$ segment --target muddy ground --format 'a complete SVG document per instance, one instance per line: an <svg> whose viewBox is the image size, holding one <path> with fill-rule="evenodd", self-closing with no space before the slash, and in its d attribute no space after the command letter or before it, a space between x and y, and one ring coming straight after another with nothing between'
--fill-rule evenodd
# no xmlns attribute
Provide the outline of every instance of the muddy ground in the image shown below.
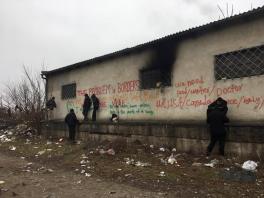
<svg viewBox="0 0 264 198"><path fill-rule="evenodd" d="M198 156L184 153L179 153L172 148L160 147L156 147L138 142L128 145L120 140L113 142L98 142L90 141L73 144L62 138L48 139L33 135L25 126L20 126L15 128L0 131L0 197L38 197L42 198L73 197L264 197L264 169L262 163L262 159L254 159L258 164L257 171L253 172L243 171L241 167L244 161L250 159L242 159L232 156L221 158L217 156L206 157L202 155Z"/></svg>

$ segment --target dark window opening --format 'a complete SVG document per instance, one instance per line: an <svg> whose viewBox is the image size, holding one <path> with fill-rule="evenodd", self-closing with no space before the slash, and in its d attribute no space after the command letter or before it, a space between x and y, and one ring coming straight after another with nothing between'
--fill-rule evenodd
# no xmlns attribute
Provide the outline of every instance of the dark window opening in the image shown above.
<svg viewBox="0 0 264 198"><path fill-rule="evenodd" d="M161 69L152 68L150 69L141 70L140 72L140 75L141 89L146 89L157 88L167 86L171 86L171 72L169 71L162 71Z"/></svg>
<svg viewBox="0 0 264 198"><path fill-rule="evenodd" d="M215 78L216 80L227 79L231 79L245 77L255 76L264 74L264 45L259 46L236 51L226 53L218 55L215 56L215 61L214 72Z"/></svg>
<svg viewBox="0 0 264 198"><path fill-rule="evenodd" d="M62 99L68 99L75 98L76 96L76 83L72 83L72 84L63 85L62 88L62 90L61 95Z"/></svg>

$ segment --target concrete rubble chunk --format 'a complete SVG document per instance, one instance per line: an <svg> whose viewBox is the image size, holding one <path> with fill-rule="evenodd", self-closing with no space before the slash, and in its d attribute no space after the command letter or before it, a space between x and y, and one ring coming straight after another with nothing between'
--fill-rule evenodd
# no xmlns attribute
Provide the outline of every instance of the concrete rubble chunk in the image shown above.
<svg viewBox="0 0 264 198"><path fill-rule="evenodd" d="M168 159L168 163L171 164L175 164L176 163L177 165L177 160L175 158L173 154L171 154Z"/></svg>
<svg viewBox="0 0 264 198"><path fill-rule="evenodd" d="M15 146L11 146L10 145L9 150L14 151L16 150L16 147Z"/></svg>

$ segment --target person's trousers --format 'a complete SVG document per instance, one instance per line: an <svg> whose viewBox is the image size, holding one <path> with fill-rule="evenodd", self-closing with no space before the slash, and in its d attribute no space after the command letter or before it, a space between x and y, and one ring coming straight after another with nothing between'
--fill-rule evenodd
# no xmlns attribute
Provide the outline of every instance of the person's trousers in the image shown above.
<svg viewBox="0 0 264 198"><path fill-rule="evenodd" d="M219 135L211 135L211 139L209 144L207 148L207 152L210 154L212 151L217 141L218 143L219 141L219 153L220 155L224 155L225 142L226 134L223 134Z"/></svg>
<svg viewBox="0 0 264 198"><path fill-rule="evenodd" d="M92 115L92 121L96 121L96 110L93 110Z"/></svg>
<svg viewBox="0 0 264 198"><path fill-rule="evenodd" d="M75 139L76 127L74 126L69 126L69 139L72 141L76 140Z"/></svg>
<svg viewBox="0 0 264 198"><path fill-rule="evenodd" d="M88 120L88 109L87 111L83 111L84 120Z"/></svg>

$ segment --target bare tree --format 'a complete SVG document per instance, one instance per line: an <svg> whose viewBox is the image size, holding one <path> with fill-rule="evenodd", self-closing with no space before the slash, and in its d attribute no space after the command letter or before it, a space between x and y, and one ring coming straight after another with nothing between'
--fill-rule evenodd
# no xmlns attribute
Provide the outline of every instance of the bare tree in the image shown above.
<svg viewBox="0 0 264 198"><path fill-rule="evenodd" d="M6 106L14 108L14 118L21 121L25 121L40 132L41 126L41 120L44 119L45 100L44 81L41 77L40 73L34 74L27 68L23 65L23 75L22 80L6 85L6 90L3 99Z"/></svg>

